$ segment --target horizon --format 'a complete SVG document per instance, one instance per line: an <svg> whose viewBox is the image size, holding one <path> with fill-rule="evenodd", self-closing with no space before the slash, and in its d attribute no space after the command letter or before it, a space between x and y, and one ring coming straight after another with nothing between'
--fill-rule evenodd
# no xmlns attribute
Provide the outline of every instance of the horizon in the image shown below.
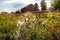
<svg viewBox="0 0 60 40"><path fill-rule="evenodd" d="M31 4L38 3L39 7L40 10L40 4L41 0L25 0L27 1L21 0L0 0L0 12L15 12L15 11L24 7L28 5L29 4ZM50 4L51 0L46 0L47 4L47 10L50 6Z"/></svg>

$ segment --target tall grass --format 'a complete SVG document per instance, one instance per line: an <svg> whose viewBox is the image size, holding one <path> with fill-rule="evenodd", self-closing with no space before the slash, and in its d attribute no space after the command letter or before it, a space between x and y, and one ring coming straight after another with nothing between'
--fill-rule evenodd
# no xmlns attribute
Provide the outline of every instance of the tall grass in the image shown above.
<svg viewBox="0 0 60 40"><path fill-rule="evenodd" d="M24 14L19 15L21 14L0 14L0 40L60 40L60 13L51 13L53 12L47 13L35 13L27 12Z"/></svg>

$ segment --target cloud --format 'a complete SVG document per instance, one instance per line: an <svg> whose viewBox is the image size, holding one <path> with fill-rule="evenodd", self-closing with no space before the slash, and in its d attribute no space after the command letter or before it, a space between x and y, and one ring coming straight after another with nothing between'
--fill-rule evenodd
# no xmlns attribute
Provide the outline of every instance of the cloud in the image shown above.
<svg viewBox="0 0 60 40"><path fill-rule="evenodd" d="M9 4L5 4L1 5L0 3L0 13L1 11L8 12L15 11L23 7L24 4L15 3L11 4L13 3Z"/></svg>
<svg viewBox="0 0 60 40"><path fill-rule="evenodd" d="M38 3L40 5L41 0L0 0L0 11L9 11L7 12L15 11L27 5L33 3L31 4ZM49 2L51 1L46 0L48 7L50 7L50 3Z"/></svg>

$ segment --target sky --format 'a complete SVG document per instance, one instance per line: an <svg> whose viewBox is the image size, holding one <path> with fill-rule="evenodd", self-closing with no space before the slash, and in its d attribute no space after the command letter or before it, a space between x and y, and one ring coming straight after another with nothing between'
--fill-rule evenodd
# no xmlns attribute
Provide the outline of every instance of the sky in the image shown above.
<svg viewBox="0 0 60 40"><path fill-rule="evenodd" d="M0 0L0 12L15 12L15 11L24 7L27 6L27 5L33 3L31 4L38 3L39 7L40 10L40 4L41 0ZM51 7L50 6L50 4L51 0L46 0L47 4L47 8Z"/></svg>

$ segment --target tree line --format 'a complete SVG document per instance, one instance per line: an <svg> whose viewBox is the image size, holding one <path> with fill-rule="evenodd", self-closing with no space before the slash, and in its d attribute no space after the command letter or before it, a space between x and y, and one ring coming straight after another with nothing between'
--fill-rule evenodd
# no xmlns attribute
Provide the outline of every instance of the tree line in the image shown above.
<svg viewBox="0 0 60 40"><path fill-rule="evenodd" d="M30 4L22 8L21 8L21 13L22 12L31 11L39 11L39 6L36 2L33 6L33 4ZM41 3L41 10L46 10L47 8L47 6L45 0L42 0ZM20 11L18 11L20 10L16 11L16 13L19 13Z"/></svg>
<svg viewBox="0 0 60 40"><path fill-rule="evenodd" d="M16 11L16 13L24 12L29 11L39 11L39 6L36 2L33 6L33 4L30 4L26 6L23 8L21 8L21 11L19 10ZM50 6L49 10L57 11L56 10L60 11L60 0L51 0L52 1L51 4L51 8ZM41 0L41 4L40 2L41 6L41 12L43 10L47 10L47 3L45 1L47 0Z"/></svg>

